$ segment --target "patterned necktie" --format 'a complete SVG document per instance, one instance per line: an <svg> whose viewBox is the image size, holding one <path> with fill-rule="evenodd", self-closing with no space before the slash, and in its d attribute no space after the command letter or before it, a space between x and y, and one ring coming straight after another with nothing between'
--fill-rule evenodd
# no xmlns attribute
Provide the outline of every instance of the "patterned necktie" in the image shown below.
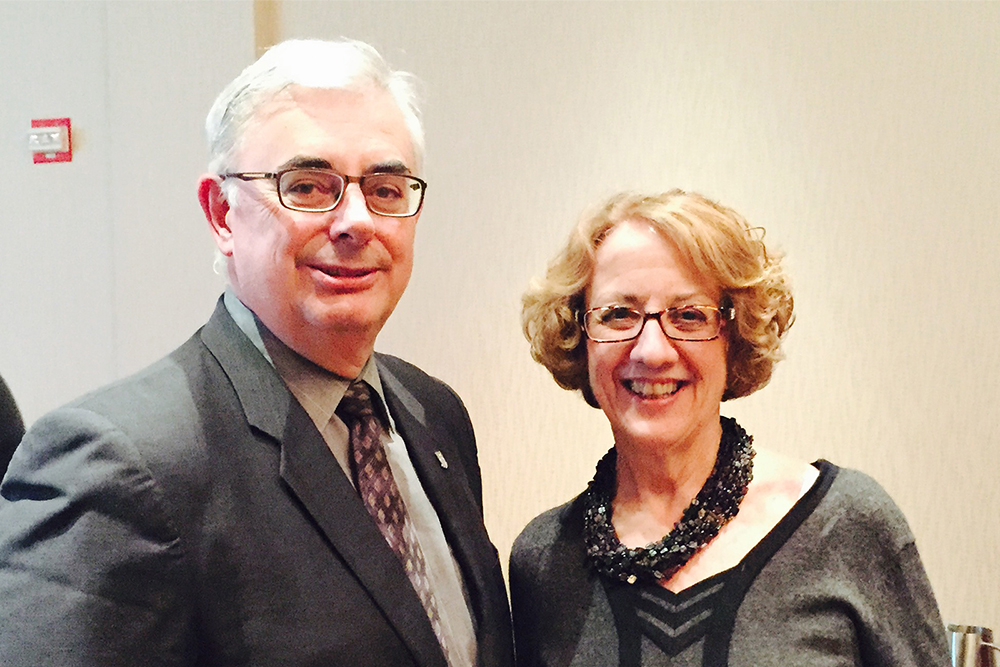
<svg viewBox="0 0 1000 667"><path fill-rule="evenodd" d="M393 475L381 440L382 428L375 414L368 385L362 381L354 381L349 386L335 413L348 425L352 467L357 490L367 511L373 518L386 541L399 558L410 581L421 601L444 653L448 659L447 643L436 601L428 579L426 562Z"/></svg>

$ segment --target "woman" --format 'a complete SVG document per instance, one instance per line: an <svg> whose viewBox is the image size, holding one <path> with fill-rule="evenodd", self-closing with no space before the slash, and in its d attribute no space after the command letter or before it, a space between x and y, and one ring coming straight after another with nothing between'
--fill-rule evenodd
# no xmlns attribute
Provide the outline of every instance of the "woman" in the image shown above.
<svg viewBox="0 0 1000 667"><path fill-rule="evenodd" d="M611 426L615 444L598 465L594 479L581 496L534 519L516 540L509 567L519 665L676 665L735 666L948 665L943 625L906 520L878 484L863 474L822 461L810 465L761 450L734 420L720 416L721 401L748 395L766 384L780 355L779 342L793 321L793 299L778 255L767 249L739 214L697 194L675 190L658 196L618 195L582 221L544 276L524 297L523 326L535 359L547 367L561 387L581 391L588 403L603 410Z"/></svg>

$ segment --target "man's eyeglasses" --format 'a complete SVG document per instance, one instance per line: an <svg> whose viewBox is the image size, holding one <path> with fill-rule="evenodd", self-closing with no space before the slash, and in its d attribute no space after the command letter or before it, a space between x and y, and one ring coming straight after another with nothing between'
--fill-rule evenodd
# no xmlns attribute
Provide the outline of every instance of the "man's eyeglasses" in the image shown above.
<svg viewBox="0 0 1000 667"><path fill-rule="evenodd" d="M347 186L352 182L358 183L369 211L378 215L394 217L409 217L415 215L421 208L427 184L421 179L411 175L394 173L374 173L358 177L342 175L326 169L304 168L293 168L274 172L237 172L220 174L221 179L236 178L245 181L267 179L275 181L279 202L286 208L297 211L324 212L334 210L342 199Z"/></svg>
<svg viewBox="0 0 1000 667"><path fill-rule="evenodd" d="M734 310L730 307L723 308L708 306L686 305L655 312L646 313L626 306L611 305L588 309L580 315L581 325L586 336L591 340L597 342L621 342L637 338L648 320L653 319L657 320L665 336L674 340L685 341L704 341L713 340L719 335L723 322L734 318Z"/></svg>

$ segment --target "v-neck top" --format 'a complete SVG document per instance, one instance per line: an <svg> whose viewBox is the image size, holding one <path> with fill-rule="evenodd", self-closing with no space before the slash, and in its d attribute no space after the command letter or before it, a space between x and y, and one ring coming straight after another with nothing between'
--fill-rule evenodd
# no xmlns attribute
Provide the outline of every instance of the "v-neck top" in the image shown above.
<svg viewBox="0 0 1000 667"><path fill-rule="evenodd" d="M726 665L745 667L912 665L949 665L944 627L912 535L901 512L874 479L820 460L818 479L780 522L735 566L677 593L653 584L626 584L598 575L589 566L583 544L582 497L537 517L517 538L511 556L510 579L519 666L719 667Z"/></svg>

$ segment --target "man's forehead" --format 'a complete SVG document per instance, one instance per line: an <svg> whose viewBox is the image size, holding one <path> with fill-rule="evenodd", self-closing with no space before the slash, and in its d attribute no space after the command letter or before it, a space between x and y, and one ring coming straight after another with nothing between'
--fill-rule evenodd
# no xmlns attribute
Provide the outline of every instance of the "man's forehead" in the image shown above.
<svg viewBox="0 0 1000 667"><path fill-rule="evenodd" d="M338 169L336 161L344 156L363 163L357 167L366 173L385 172L413 173L417 170L413 140L403 114L389 92L369 85L358 89L330 89L308 88L292 85L280 91L259 106L243 130L240 151L243 155L267 152L281 164L269 163L268 169L286 168L294 166Z"/></svg>

